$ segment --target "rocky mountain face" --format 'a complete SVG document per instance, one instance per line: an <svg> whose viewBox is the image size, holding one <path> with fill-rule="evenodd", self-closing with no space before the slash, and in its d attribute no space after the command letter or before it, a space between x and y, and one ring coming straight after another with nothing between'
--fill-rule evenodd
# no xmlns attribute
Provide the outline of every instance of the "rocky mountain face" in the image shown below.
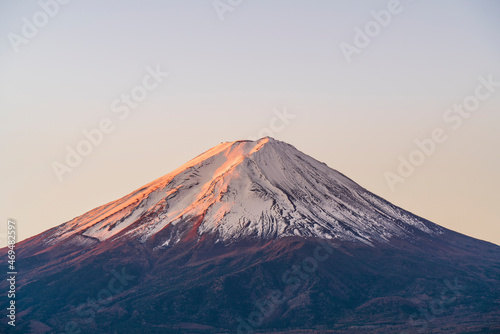
<svg viewBox="0 0 500 334"><path fill-rule="evenodd" d="M500 247L453 232L395 206L361 187L347 177L285 143L267 137L259 140L221 143L172 172L117 200L104 205L18 244L18 332L33 333L381 333L500 333ZM12 331L9 325L1 324L0 331ZM6 281L0 287L8 290Z"/></svg>

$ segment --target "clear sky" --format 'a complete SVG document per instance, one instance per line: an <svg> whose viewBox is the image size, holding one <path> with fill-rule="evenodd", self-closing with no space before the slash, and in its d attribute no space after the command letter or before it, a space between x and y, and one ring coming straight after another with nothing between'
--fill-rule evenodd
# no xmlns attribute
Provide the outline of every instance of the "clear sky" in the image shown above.
<svg viewBox="0 0 500 334"><path fill-rule="evenodd" d="M1 166L0 211L2 220L17 219L19 241L62 223L97 206L116 199L169 172L205 150L221 142L269 135L284 141L337 169L374 193L414 213L455 231L500 244L500 212L498 208L500 183L500 86L478 88L482 93L491 92L465 117L446 112L456 104L473 101L482 77L500 83L500 2L492 0L451 1L401 0L399 7L390 1L233 0L175 1L118 1L74 0L62 5L55 1L7 1L0 2L0 142ZM446 138L391 190L385 172L397 173L400 156L407 158L418 148L414 141L430 138L434 129L441 128ZM98 128L103 119L109 128L98 145L90 148L79 164L59 180L54 170L54 162L65 164L68 147L75 150L85 137L82 131ZM144 99L131 109L121 99L132 93ZM168 77L147 77L151 71L169 72ZM345 44L357 50L346 58ZM276 113L294 115L280 121ZM367 29L371 37L358 35Z"/></svg>

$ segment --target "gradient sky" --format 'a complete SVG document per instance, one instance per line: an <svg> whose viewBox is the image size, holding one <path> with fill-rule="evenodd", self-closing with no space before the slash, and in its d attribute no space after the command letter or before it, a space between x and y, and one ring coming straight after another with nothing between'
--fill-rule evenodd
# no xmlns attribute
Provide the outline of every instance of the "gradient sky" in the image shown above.
<svg viewBox="0 0 500 334"><path fill-rule="evenodd" d="M500 182L500 87L455 131L442 120L446 110L473 93L481 76L500 80L500 3L496 1L401 1L402 12L392 16L391 22L347 63L338 44L353 43L355 29L374 19L370 12L386 9L390 1L336 1L244 0L220 19L211 1L70 1L15 53L8 33L21 34L24 16L29 20L42 9L37 1L1 1L0 6L0 135L1 172L0 209L2 220L17 219L19 241L69 220L97 206L116 199L169 172L219 142L257 137L272 122L275 110L286 110L295 116L286 127L271 134L345 174L373 192L399 206L443 226L474 237L500 244L500 213L498 209ZM396 172L399 155L408 156L416 147L413 140L427 138L435 127L444 127L449 138L392 192L383 175L387 171ZM104 117L112 119L116 128L60 183L51 167L54 161L64 162L66 146L74 147L83 139L82 130L95 128ZM112 101L141 83L147 68L158 66L171 75L122 121L110 109Z"/></svg>

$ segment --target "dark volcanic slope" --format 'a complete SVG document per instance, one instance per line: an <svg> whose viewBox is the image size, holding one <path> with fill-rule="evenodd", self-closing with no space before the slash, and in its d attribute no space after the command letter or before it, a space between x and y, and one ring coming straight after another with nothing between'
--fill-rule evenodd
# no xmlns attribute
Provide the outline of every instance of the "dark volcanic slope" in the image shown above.
<svg viewBox="0 0 500 334"><path fill-rule="evenodd" d="M325 329L337 330L341 333L399 333L405 328L410 334L424 328L424 333L440 333L493 332L500 330L499 247L450 232L416 246L403 241L371 247L361 244L329 241L326 245L319 239L287 238L266 242L242 242L228 246L213 244L213 240L207 239L197 243L184 243L172 248L154 250L150 245L116 241L97 244L89 251L78 246L49 250L41 254L20 254L23 271L18 296L19 314L17 331L31 332L38 328L47 328L46 334L77 326L84 333L214 333L219 332L236 333L239 326L242 333L249 332L248 325L257 332L269 329L310 329L322 334ZM123 283L116 279L122 275Z"/></svg>

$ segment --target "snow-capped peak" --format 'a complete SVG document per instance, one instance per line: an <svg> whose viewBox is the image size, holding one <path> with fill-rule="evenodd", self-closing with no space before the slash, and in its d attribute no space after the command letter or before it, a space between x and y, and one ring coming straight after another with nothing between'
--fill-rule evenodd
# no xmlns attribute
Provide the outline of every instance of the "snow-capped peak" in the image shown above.
<svg viewBox="0 0 500 334"><path fill-rule="evenodd" d="M51 243L56 243L76 234L102 241L111 238L135 238L144 242L156 235L162 245L171 245L188 238L199 238L203 235L212 235L222 242L231 242L245 238L259 238L266 239L290 236L314 237L358 241L369 244L373 241L387 242L393 237L409 237L416 229L431 234L440 233L440 228L417 217L377 197L337 171L299 151L289 144L267 137L254 141L223 142L196 157L172 172L154 181L118 200L99 207L56 228L46 240Z"/></svg>

